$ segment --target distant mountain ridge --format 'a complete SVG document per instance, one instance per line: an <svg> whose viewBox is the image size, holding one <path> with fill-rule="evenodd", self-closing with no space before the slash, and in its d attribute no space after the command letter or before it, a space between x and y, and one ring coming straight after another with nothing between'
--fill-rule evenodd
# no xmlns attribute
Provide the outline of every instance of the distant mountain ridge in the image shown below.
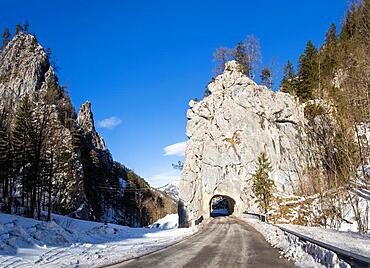
<svg viewBox="0 0 370 268"><path fill-rule="evenodd" d="M168 183L163 186L157 188L157 190L158 190L167 194L173 199L176 201L180 200L179 199L179 181L173 181Z"/></svg>

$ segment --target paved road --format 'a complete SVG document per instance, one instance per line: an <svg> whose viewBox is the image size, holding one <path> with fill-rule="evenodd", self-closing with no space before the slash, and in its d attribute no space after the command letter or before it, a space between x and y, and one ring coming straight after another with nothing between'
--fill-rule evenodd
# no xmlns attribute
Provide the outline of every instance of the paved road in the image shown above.
<svg viewBox="0 0 370 268"><path fill-rule="evenodd" d="M235 267L295 267L292 263L280 257L279 251L268 244L264 239L261 234L245 222L232 217L220 217L212 220L208 226L204 230L192 237L170 247L142 257L113 266L114 268L143 267L151 268L162 267L168 268L191 267L218 267L222 268Z"/></svg>

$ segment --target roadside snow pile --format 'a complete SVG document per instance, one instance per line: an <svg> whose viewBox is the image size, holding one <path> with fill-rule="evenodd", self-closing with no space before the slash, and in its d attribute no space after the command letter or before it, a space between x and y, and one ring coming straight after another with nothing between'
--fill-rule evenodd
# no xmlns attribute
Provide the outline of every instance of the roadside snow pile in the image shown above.
<svg viewBox="0 0 370 268"><path fill-rule="evenodd" d="M325 229L318 227L310 227L294 225L282 224L280 226L284 227L284 228L301 234L314 239L334 246L351 252L359 255L366 256L370 256L370 234L362 234L351 232L347 232L339 231L331 229Z"/></svg>
<svg viewBox="0 0 370 268"><path fill-rule="evenodd" d="M298 240L297 237L290 235L286 235L283 231L276 227L252 218L245 216L244 215L243 219L255 228L259 232L265 237L266 241L270 243L273 247L278 248L282 250L282 254L287 258L294 261L297 266L302 267L350 267L349 265L342 261L337 258L336 254L323 248L317 246L308 242L304 243ZM315 258L310 255L311 253ZM322 264L318 263L319 260ZM310 254L306 253L309 252Z"/></svg>
<svg viewBox="0 0 370 268"><path fill-rule="evenodd" d="M178 227L178 214L168 214L163 218L156 221L156 222L149 226L150 228L167 229L173 229Z"/></svg>
<svg viewBox="0 0 370 268"><path fill-rule="evenodd" d="M22 217L0 213L0 267L31 267L35 266L40 267L96 267L122 261L152 252L162 248L196 232L196 228L187 228L167 230L144 228L132 228L124 226L79 220L63 216L53 214L53 220L50 222L44 222Z"/></svg>

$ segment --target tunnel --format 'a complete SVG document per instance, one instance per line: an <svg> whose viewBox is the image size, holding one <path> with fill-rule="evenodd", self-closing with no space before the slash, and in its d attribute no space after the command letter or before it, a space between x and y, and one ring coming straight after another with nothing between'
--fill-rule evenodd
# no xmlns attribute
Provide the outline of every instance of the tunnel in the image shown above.
<svg viewBox="0 0 370 268"><path fill-rule="evenodd" d="M224 195L216 195L211 198L211 199L209 203L210 209L210 215L211 217L228 216L233 214L234 210L235 202L231 197Z"/></svg>

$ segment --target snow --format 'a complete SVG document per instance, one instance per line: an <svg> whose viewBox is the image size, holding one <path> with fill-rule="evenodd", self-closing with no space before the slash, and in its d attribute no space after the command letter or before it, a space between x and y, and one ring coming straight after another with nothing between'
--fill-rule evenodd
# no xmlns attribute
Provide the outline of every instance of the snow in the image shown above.
<svg viewBox="0 0 370 268"><path fill-rule="evenodd" d="M119 182L120 188L125 189L128 185L127 181L123 178L119 178Z"/></svg>
<svg viewBox="0 0 370 268"><path fill-rule="evenodd" d="M365 256L370 256L370 234L361 234L353 232L347 232L339 231L331 229L326 229L318 227L309 227L296 225L282 224L281 226L285 228L296 232L314 239L357 254Z"/></svg>
<svg viewBox="0 0 370 268"><path fill-rule="evenodd" d="M274 247L282 250L282 255L287 258L294 261L298 267L351 267L344 262L338 259L335 253L332 252L308 242L304 243L295 236L285 234L282 230L275 226L259 221L259 220L245 215L242 219L249 223L251 225L259 232L263 235L267 242L268 242Z"/></svg>
<svg viewBox="0 0 370 268"><path fill-rule="evenodd" d="M44 222L18 216L0 213L0 267L95 267L115 263L149 253L160 249L178 241L194 233L197 228L175 228L166 230L158 228L132 228L118 225L79 220L53 214L52 222ZM160 222L173 223L174 216L169 215Z"/></svg>
<svg viewBox="0 0 370 268"><path fill-rule="evenodd" d="M178 214L169 214L164 217L165 218L160 219L148 227L150 227L150 228L169 229L173 229L178 227Z"/></svg>

